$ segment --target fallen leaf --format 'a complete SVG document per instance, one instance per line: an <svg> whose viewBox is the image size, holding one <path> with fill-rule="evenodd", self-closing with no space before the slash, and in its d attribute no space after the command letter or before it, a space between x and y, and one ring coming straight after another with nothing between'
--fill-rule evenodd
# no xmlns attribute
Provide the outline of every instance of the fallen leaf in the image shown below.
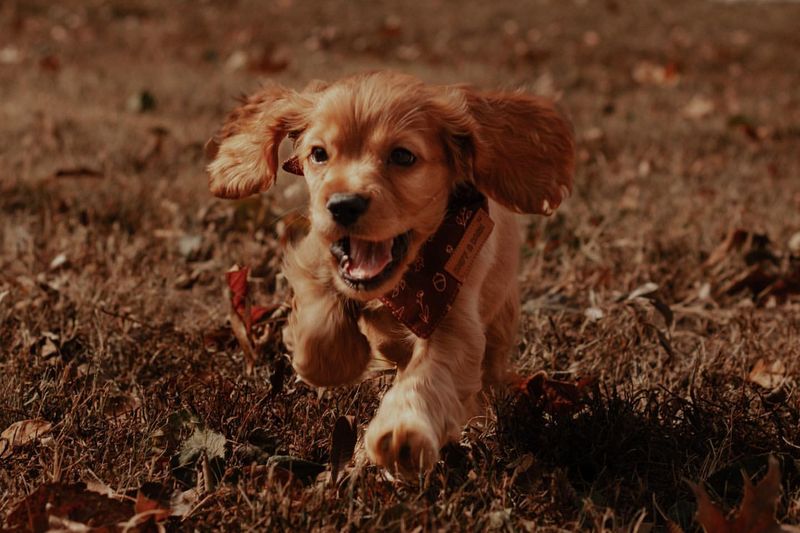
<svg viewBox="0 0 800 533"><path fill-rule="evenodd" d="M159 483L151 482L147 482L142 485L137 492L134 508L136 515L145 514L152 517L157 521L163 521L172 514L172 510L170 501L171 493L169 489Z"/></svg>
<svg viewBox="0 0 800 533"><path fill-rule="evenodd" d="M202 493L209 492L214 489L224 475L227 440L222 434L203 428L196 428L192 435L183 442L177 455L172 458L173 474L182 484L190 486L194 485Z"/></svg>
<svg viewBox="0 0 800 533"><path fill-rule="evenodd" d="M8 525L22 531L42 532L59 530L64 531L115 531L120 530L119 524L126 522L135 515L132 502L116 500L89 490L84 483L68 484L54 483L42 485L18 503L7 519ZM71 529L59 529L56 525L64 526L68 524Z"/></svg>
<svg viewBox="0 0 800 533"><path fill-rule="evenodd" d="M252 374L257 358L254 346L246 324L238 313L234 312L229 315L229 320L231 325L231 329L244 355L245 361L245 371L247 375Z"/></svg>
<svg viewBox="0 0 800 533"><path fill-rule="evenodd" d="M229 315L230 326L244 354L247 374L251 374L257 360L256 347L266 343L272 330L265 330L262 338L254 339L252 326L261 320L267 318L268 314L279 308L280 304L273 304L269 306L252 306L249 298L248 275L249 269L245 267L241 268L235 265L226 274L227 283L231 294L230 304L232 311Z"/></svg>
<svg viewBox="0 0 800 533"><path fill-rule="evenodd" d="M54 342L48 338L47 338L42 348L40 353L42 358L46 359L54 355L58 354L58 349Z"/></svg>
<svg viewBox="0 0 800 533"><path fill-rule="evenodd" d="M86 489L93 492L106 496L110 498L115 498L117 495L116 491L109 486L103 482L98 480L92 480L85 482Z"/></svg>
<svg viewBox="0 0 800 533"><path fill-rule="evenodd" d="M201 496L195 488L184 491L177 491L172 497L170 501L170 507L172 512L172 516L185 517L189 516L191 513L197 506Z"/></svg>
<svg viewBox="0 0 800 533"><path fill-rule="evenodd" d="M247 279L249 271L247 267L239 267L235 264L226 274L227 283L231 293L231 305L236 314L243 320L249 335L252 325L256 323L268 313L276 309L279 305L272 305L267 307L261 306L251 306L249 300L249 288Z"/></svg>
<svg viewBox="0 0 800 533"><path fill-rule="evenodd" d="M594 380L590 378L584 378L574 382L568 382L549 379L545 371L540 371L535 374L521 381L519 387L530 399L548 413L552 415L566 415L574 413L583 407L586 389Z"/></svg>
<svg viewBox="0 0 800 533"><path fill-rule="evenodd" d="M317 476L325 470L325 466L321 464L292 456L281 455L277 455L270 458L267 465L271 467L279 467L289 472L299 479L302 483L307 485L315 480Z"/></svg>
<svg viewBox="0 0 800 533"><path fill-rule="evenodd" d="M773 389L777 388L783 383L786 373L786 368L783 362L779 358L767 364L763 359L759 359L753 367L748 376L748 380L766 389Z"/></svg>
<svg viewBox="0 0 800 533"><path fill-rule="evenodd" d="M41 439L45 435L51 431L52 427L51 423L42 419L29 419L16 422L12 424L0 434L0 458L5 458L11 455L14 449L21 447Z"/></svg>
<svg viewBox="0 0 800 533"><path fill-rule="evenodd" d="M357 434L355 420L353 416L339 416L335 423L331 438L330 461L331 459L331 483L335 485L341 468L352 459L355 448L357 438Z"/></svg>
<svg viewBox="0 0 800 533"><path fill-rule="evenodd" d="M699 484L689 483L697 499L698 508L696 518L707 533L800 533L800 528L779 524L775 518L776 509L780 499L781 490L780 481L780 469L776 458L770 456L768 470L764 477L758 484L754 485L748 476L743 473L744 483L744 495L738 509L729 520L726 515L718 506L713 503L704 487Z"/></svg>
<svg viewBox="0 0 800 533"><path fill-rule="evenodd" d="M184 436L192 433L202 425L199 417L188 409L182 409L169 414L166 424L158 430L159 436L164 437L169 447L174 448L180 445Z"/></svg>
<svg viewBox="0 0 800 533"><path fill-rule="evenodd" d="M180 451L180 465L190 464L201 452L205 452L210 458L224 458L227 440L222 434L206 429L196 429L194 432L183 444Z"/></svg>
<svg viewBox="0 0 800 533"><path fill-rule="evenodd" d="M141 401L139 397L131 394L120 394L107 398L104 404L103 413L107 419L121 419L133 415L141 406Z"/></svg>

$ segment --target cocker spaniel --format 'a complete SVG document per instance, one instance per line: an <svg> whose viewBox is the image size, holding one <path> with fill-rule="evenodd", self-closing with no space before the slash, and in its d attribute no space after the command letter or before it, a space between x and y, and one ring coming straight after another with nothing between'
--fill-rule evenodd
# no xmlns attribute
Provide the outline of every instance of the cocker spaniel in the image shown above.
<svg viewBox="0 0 800 533"><path fill-rule="evenodd" d="M305 177L309 190L310 231L304 239L286 253L284 270L293 290L292 313L283 335L298 375L313 386L336 386L358 381L372 357L378 356L396 363L397 376L365 433L365 447L371 461L395 471L407 472L430 468L438 459L440 447L458 437L468 419L476 413L480 391L507 377L507 360L517 333L519 306L517 280L519 237L515 213L551 214L571 191L574 162L574 140L570 125L547 100L521 92L483 92L463 86L432 86L406 74L380 72L352 76L333 83L315 82L300 92L272 84L248 98L231 113L207 148L210 191L219 197L240 198L267 190L274 183L279 165L278 146L285 137L294 140L294 154L282 167Z"/></svg>

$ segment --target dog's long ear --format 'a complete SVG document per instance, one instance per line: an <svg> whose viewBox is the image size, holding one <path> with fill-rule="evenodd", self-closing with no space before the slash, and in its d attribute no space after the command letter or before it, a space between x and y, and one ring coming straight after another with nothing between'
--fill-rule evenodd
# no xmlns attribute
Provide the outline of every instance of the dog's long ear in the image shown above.
<svg viewBox="0 0 800 533"><path fill-rule="evenodd" d="M219 131L206 145L206 156L210 161L207 167L209 178L209 188L214 195L225 198L241 198L266 190L274 183L278 166L278 149L281 142L286 136L304 129L309 109L312 102L309 96L272 84L246 99L241 105L230 113Z"/></svg>
<svg viewBox="0 0 800 533"><path fill-rule="evenodd" d="M445 127L446 143L459 171L464 174L464 179L474 182L477 188L501 204L516 212L551 214L571 192L575 161L575 146L571 125L547 100L523 93L479 92L462 87L447 87L436 99Z"/></svg>

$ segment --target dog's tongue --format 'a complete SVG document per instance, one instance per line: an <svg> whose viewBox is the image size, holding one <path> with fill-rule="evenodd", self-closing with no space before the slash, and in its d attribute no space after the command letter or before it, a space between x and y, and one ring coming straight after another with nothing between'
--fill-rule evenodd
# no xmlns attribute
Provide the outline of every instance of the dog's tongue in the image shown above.
<svg viewBox="0 0 800 533"><path fill-rule="evenodd" d="M347 273L351 278L364 280L373 278L379 274L392 260L392 247L393 239L377 242L366 241L351 237L350 239L349 262L347 269Z"/></svg>

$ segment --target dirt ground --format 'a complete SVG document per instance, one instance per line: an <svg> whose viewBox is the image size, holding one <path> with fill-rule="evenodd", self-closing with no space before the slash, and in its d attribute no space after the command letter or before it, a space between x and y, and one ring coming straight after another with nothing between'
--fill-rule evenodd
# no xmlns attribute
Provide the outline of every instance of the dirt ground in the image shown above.
<svg viewBox="0 0 800 533"><path fill-rule="evenodd" d="M800 522L800 4L789 2L707 1L365 1L1 1L0 15L0 432L28 419L29 440L0 439L0 523L17 530L117 524L140 512L137 529L255 530L312 529L619 531L698 530L690 481L703 482L714 500L733 510L742 496L742 471L761 477L771 454L779 460L783 490L776 514L785 524ZM578 395L557 401L532 389L497 392L488 421L469 427L429 477L411 483L391 478L375 468L342 469L337 483L330 482L334 422L352 415L361 433L391 377L376 376L355 387L318 392L294 381L278 332L285 315L275 312L262 339L252 375L229 328L225 273L234 263L251 268L252 301L264 305L285 303L288 291L279 272L281 244L298 211L297 179L284 174L275 193L237 202L213 199L207 192L202 147L239 96L269 79L298 88L313 78L332 79L367 69L399 69L433 82L525 89L554 98L575 123L579 161L574 194L554 216L529 220L522 269L523 326L515 362L526 376L541 370Z"/></svg>

